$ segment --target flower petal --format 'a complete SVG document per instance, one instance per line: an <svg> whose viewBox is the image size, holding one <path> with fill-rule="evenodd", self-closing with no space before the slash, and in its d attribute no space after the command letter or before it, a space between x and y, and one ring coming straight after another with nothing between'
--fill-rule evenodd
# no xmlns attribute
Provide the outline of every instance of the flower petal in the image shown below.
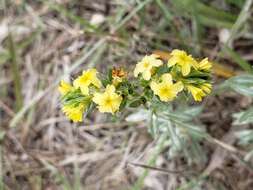
<svg viewBox="0 0 253 190"><path fill-rule="evenodd" d="M189 64L185 64L181 66L183 76L187 76L190 72L191 68L191 65Z"/></svg>
<svg viewBox="0 0 253 190"><path fill-rule="evenodd" d="M87 95L89 95L89 87L84 85L82 85L81 87L80 85L80 89L82 93L82 94Z"/></svg>
<svg viewBox="0 0 253 190"><path fill-rule="evenodd" d="M155 94L157 95L158 93L157 94L158 90L158 84L156 82L152 81L150 84L150 87L151 89L154 93Z"/></svg>
<svg viewBox="0 0 253 190"><path fill-rule="evenodd" d="M172 78L171 74L167 73L165 74L164 74L161 76L162 82L169 84L170 84L174 83L172 82Z"/></svg>
<svg viewBox="0 0 253 190"><path fill-rule="evenodd" d="M92 100L94 103L99 104L101 103L102 99L102 93L94 93Z"/></svg>
<svg viewBox="0 0 253 190"><path fill-rule="evenodd" d="M144 80L150 80L151 76L151 71L147 70L145 70L142 74Z"/></svg>
<svg viewBox="0 0 253 190"><path fill-rule="evenodd" d="M73 89L73 87L68 83L62 80L60 83L59 87L58 88L59 92L63 95L64 95Z"/></svg>
<svg viewBox="0 0 253 190"><path fill-rule="evenodd" d="M183 90L184 86L182 82L180 81L176 83L173 85L173 90L177 93Z"/></svg>
<svg viewBox="0 0 253 190"><path fill-rule="evenodd" d="M115 87L112 85L107 85L106 88L106 92L110 95L112 95L115 91Z"/></svg>
<svg viewBox="0 0 253 190"><path fill-rule="evenodd" d="M139 64L138 62L134 70L134 77L138 77L138 74L142 72L143 69L140 61Z"/></svg>
<svg viewBox="0 0 253 190"><path fill-rule="evenodd" d="M168 67L174 66L178 61L178 58L176 57L171 57L168 61L167 63Z"/></svg>

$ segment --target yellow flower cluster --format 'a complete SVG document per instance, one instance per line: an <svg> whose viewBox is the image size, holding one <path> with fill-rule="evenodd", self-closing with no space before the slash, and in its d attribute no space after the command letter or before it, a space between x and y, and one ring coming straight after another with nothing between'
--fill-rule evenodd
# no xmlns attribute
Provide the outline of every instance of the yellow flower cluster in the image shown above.
<svg viewBox="0 0 253 190"><path fill-rule="evenodd" d="M122 69L118 69L114 68L102 81L98 76L98 73L96 69L89 69L85 71L73 81L73 85L62 81L61 82L58 89L62 96L62 110L68 118L75 122L83 121L84 112L88 112L92 108L97 107L99 111L114 114L122 108L127 106L143 104L148 101L152 103L152 99L156 97L162 102L167 102L172 101L177 97L179 93L184 91L190 93L195 101L201 101L206 95L211 93L212 86L210 82L210 76L212 65L207 58L199 61L181 50L176 49L171 52L166 64L164 64L164 59L158 55L154 54L144 56L136 65L133 75L140 80L132 82L128 81L126 72Z"/></svg>
<svg viewBox="0 0 253 190"><path fill-rule="evenodd" d="M170 57L167 62L167 65L170 70L157 79L162 82L155 82L156 78L155 68L157 68L163 65L163 62L159 59L159 55L153 54L149 56L146 56L139 62L137 64L134 71L134 76L138 77L141 72L143 80L149 81L152 77L152 80L150 86L154 94L158 96L160 100L165 102L172 101L176 97L178 93L184 89L188 90L192 95L195 101L201 101L203 97L204 97L211 92L212 85L209 81L199 82L197 77L192 79L191 74L192 73L198 73L202 72L202 74L206 74L210 73L212 66L211 62L208 61L208 57L204 59L199 62L190 55L189 55L184 51L176 49L170 53ZM175 75L172 71L178 71L183 75L181 76L176 72L177 78L173 80L177 83L173 84L172 74ZM186 78L191 78L190 80Z"/></svg>
<svg viewBox="0 0 253 190"><path fill-rule="evenodd" d="M97 106L100 112L106 112L114 114L117 110L118 112L122 99L122 98L119 94L118 95L114 86L108 84L104 90L102 88L102 83L98 78L96 69L87 69L89 70L83 71L82 75L76 78L73 82L73 86L63 81L62 80L58 88L63 97L67 94L72 91L76 91L80 90L81 96L85 97L89 97ZM89 104L85 101L81 101L77 104L67 104L63 105L62 109L68 118L75 122L83 121L83 113L87 108ZM72 100L75 98L73 96ZM105 92L99 92L103 91Z"/></svg>

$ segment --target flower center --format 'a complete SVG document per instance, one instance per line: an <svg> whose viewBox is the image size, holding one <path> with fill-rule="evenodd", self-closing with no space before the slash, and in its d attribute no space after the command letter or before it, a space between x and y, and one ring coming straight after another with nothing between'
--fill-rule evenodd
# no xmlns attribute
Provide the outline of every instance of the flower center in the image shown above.
<svg viewBox="0 0 253 190"><path fill-rule="evenodd" d="M112 102L112 99L109 97L105 99L105 105L107 106L111 106Z"/></svg>
<svg viewBox="0 0 253 190"><path fill-rule="evenodd" d="M160 93L164 96L168 95L170 92L170 88L169 87L165 87L160 89Z"/></svg>
<svg viewBox="0 0 253 190"><path fill-rule="evenodd" d="M90 80L90 76L86 76L88 75L82 77L82 82L84 83L88 83Z"/></svg>
<svg viewBox="0 0 253 190"><path fill-rule="evenodd" d="M144 62L143 66L146 70L149 66L149 63L148 62Z"/></svg>
<svg viewBox="0 0 253 190"><path fill-rule="evenodd" d="M187 57L183 55L180 57L180 58L182 62L186 62L187 61Z"/></svg>

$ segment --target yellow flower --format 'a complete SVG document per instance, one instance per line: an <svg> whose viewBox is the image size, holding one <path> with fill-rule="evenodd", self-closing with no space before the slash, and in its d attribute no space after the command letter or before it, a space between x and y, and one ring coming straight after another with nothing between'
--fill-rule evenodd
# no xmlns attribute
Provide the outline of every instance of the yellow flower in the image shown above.
<svg viewBox="0 0 253 190"><path fill-rule="evenodd" d="M200 88L196 87L192 85L188 85L187 88L188 90L192 95L195 101L202 101L203 97L207 96L206 95L206 93Z"/></svg>
<svg viewBox="0 0 253 190"><path fill-rule="evenodd" d="M173 85L172 77L170 74L166 73L161 76L161 82L159 83L152 81L150 85L151 88L155 95L158 95L161 100L166 102L171 101L177 96L178 92L179 92L183 90L183 86L182 82L178 82L174 84Z"/></svg>
<svg viewBox="0 0 253 190"><path fill-rule="evenodd" d="M58 88L59 92L63 95L64 95L73 89L73 85L72 87L69 83L66 83L66 82L62 80L60 83L59 87Z"/></svg>
<svg viewBox="0 0 253 190"><path fill-rule="evenodd" d="M62 108L63 114L64 112L66 116L74 122L79 122L83 121L83 114L85 107L85 105L81 103L77 106L69 105L64 105Z"/></svg>
<svg viewBox="0 0 253 190"><path fill-rule="evenodd" d="M98 108L100 112L103 112L114 113L118 110L119 110L120 105L122 100L122 97L115 92L115 87L112 85L107 85L104 93L94 93L94 96L92 100L97 104L98 104Z"/></svg>
<svg viewBox="0 0 253 190"><path fill-rule="evenodd" d="M134 70L134 76L137 77L138 77L139 73L142 73L142 76L144 80L150 80L152 74L152 70L154 67L158 67L162 65L164 63L159 59L159 56L155 54L150 54L152 55L146 56L139 62L137 64Z"/></svg>
<svg viewBox="0 0 253 190"><path fill-rule="evenodd" d="M187 76L190 72L191 71L191 67L195 67L196 63L196 60L190 55L186 55L188 54L184 51L175 49L171 53L171 57L168 61L168 66L170 67L177 64L178 65L181 67L181 71L183 75L183 76Z"/></svg>
<svg viewBox="0 0 253 190"><path fill-rule="evenodd" d="M95 69L88 69L87 71L83 71L82 75L78 77L78 78L74 80L73 84L75 88L80 88L81 92L85 95L88 95L89 93L89 87L91 84L98 88L100 88L102 86L101 82L97 77L97 70Z"/></svg>
<svg viewBox="0 0 253 190"><path fill-rule="evenodd" d="M208 58L205 58L202 60L197 64L196 63L196 68L199 70L201 70L209 72L210 71L212 67L212 63L208 61Z"/></svg>
<svg viewBox="0 0 253 190"><path fill-rule="evenodd" d="M200 86L200 87L206 94L210 94L211 93L212 85L209 83L205 83Z"/></svg>

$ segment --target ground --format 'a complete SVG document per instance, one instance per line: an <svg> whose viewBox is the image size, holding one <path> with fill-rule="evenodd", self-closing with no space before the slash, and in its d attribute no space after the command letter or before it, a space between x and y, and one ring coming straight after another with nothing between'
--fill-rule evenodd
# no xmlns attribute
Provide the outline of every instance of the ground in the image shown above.
<svg viewBox="0 0 253 190"><path fill-rule="evenodd" d="M232 76L250 72L253 60L252 15L252 1L215 0L211 2L202 0L165 1L157 0L133 0L127 1L105 0L85 0L81 1L59 0L55 1L3 0L0 4L0 141L0 154L1 168L0 189L32 189L36 190L73 189L120 189L152 189L156 190L193 189L218 189L251 190L253 186L253 169L240 158L248 149L239 145L233 131L251 128L249 124L241 126L233 125L233 114L249 108L253 99L231 91L218 91L219 85ZM190 164L182 154L172 159L167 156L168 146L156 157L154 168L148 168L148 174L139 186L136 182L147 168L147 162L153 153L157 143L148 132L146 122L132 123L124 120L126 116L135 110L129 109L117 118L96 112L92 113L81 123L72 123L65 117L60 108L60 95L56 87L61 79L71 80L87 68L95 67L102 73L113 66L122 67L131 71L143 55L158 51L169 52L175 48L179 48L199 57L207 57L217 64L214 68L213 76L214 92L201 103L193 105L203 105L203 111L193 121L206 127L207 132L219 142L201 140L201 147L207 159ZM230 151L231 145L237 151Z"/></svg>

